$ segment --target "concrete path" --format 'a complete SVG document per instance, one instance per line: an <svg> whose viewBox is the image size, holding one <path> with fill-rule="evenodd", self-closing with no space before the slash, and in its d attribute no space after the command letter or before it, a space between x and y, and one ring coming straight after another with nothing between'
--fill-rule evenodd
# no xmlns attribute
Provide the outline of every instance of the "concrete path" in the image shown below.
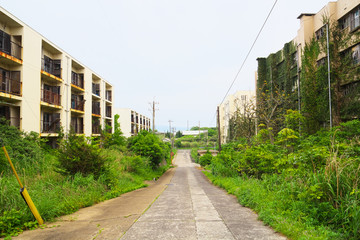
<svg viewBox="0 0 360 240"><path fill-rule="evenodd" d="M200 240L223 239L282 239L286 238L274 232L271 228L264 226L261 222L257 220L257 215L250 210L239 205L235 197L227 194L226 192L212 185L201 172L195 168L195 164L191 162L190 155L190 151L180 150L175 159L175 164L178 166L174 176L167 188L148 210L138 220L126 233L121 239L196 239Z"/></svg>
<svg viewBox="0 0 360 240"><path fill-rule="evenodd" d="M270 228L263 225L252 211L239 205L235 197L227 194L224 190L212 185L203 174L190 159L190 151L180 149L174 161L178 167L167 172L158 180L148 187L124 194L117 198L81 210L73 214L60 218L56 223L47 223L47 228L28 231L13 239L17 240L40 239L52 240L123 239L160 239L164 240L179 239L196 239L200 240L223 239L254 239L285 240L286 238L276 233Z"/></svg>

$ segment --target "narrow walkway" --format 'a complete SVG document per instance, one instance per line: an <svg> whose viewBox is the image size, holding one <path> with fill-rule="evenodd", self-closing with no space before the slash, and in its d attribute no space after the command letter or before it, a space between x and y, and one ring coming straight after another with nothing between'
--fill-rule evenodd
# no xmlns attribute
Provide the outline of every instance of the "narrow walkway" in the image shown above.
<svg viewBox="0 0 360 240"><path fill-rule="evenodd" d="M280 239L287 239L273 232L271 228L264 226L261 222L257 220L257 215L250 210L238 204L235 197L229 195L224 191L212 185L199 170L196 169L190 158L190 152L185 150L179 150L174 164L178 165L174 176L167 188L152 205L125 234L122 239L205 239L267 239L271 240Z"/></svg>
<svg viewBox="0 0 360 240"><path fill-rule="evenodd" d="M47 224L47 228L27 231L12 239L21 240L29 240L33 239L42 240L71 240L136 239L160 239L164 240L179 239L189 240L194 239L202 240L221 239L240 239L285 240L286 238L277 234L270 228L263 225L252 211L239 205L235 197L227 194L224 190L214 186L209 182L202 172L195 168L195 164L191 162L190 151L180 149L174 161L179 166L166 172L158 181L151 183L149 187L124 194L117 198L103 202L94 206L82 209L75 213L61 218L56 222Z"/></svg>

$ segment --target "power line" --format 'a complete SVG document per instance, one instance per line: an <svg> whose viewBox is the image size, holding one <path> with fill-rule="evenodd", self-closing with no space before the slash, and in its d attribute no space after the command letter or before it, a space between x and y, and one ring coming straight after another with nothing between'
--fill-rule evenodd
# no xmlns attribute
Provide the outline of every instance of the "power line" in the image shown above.
<svg viewBox="0 0 360 240"><path fill-rule="evenodd" d="M275 0L275 1L263 24L254 41L243 62L237 73L234 78L222 101L220 104L221 105L224 101L231 89L241 71L245 64L257 41L262 31L270 16L278 1L279 0Z"/></svg>

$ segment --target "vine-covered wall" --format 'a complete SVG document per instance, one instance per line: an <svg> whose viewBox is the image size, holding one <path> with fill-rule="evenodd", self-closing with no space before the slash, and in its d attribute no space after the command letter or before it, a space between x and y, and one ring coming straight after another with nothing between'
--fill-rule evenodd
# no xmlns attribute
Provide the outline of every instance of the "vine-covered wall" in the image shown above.
<svg viewBox="0 0 360 240"><path fill-rule="evenodd" d="M301 103L301 112L306 118L305 125L303 129L310 134L319 130L323 127L328 127L330 122L328 79L327 52L327 44L325 36L319 39L314 36L312 40L306 44L302 52L302 58L301 67L298 66L296 45L293 41L286 43L282 49L276 53L271 54L266 58L258 58L257 101L257 110L260 123L265 123L264 112L274 111L276 116L267 117L267 122L272 121L275 132L283 127L277 125L276 119L283 115L287 109L299 110L298 103ZM330 58L332 118L333 125L338 125L342 121L359 119L360 115L360 62L354 62L352 52L352 48L360 42L360 31L349 33L340 29L338 23L336 22L330 24L329 38ZM300 79L300 100L298 94L298 82ZM279 107L270 108L278 103ZM320 60L320 56L326 57Z"/></svg>

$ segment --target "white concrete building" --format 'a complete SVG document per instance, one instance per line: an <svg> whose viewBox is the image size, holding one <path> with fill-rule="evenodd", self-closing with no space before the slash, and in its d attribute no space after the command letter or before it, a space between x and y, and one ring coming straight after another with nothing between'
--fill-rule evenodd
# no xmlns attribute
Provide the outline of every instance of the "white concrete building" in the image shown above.
<svg viewBox="0 0 360 240"><path fill-rule="evenodd" d="M100 128L106 124L113 127L112 116L113 89L111 84L63 50L2 8L0 8L0 70L3 74L0 74L0 117L4 117L9 120L11 124L27 132L33 131L39 133L41 137L47 137L51 140L56 139L61 125L66 133L72 128L77 134L100 135Z"/></svg>
<svg viewBox="0 0 360 240"><path fill-rule="evenodd" d="M114 115L118 113L119 117L120 128L123 133L124 137L130 137L135 135L142 130L146 130L149 131L151 130L150 125L150 118L149 118L144 115L140 114L133 110L128 108L117 108L119 109L114 109Z"/></svg>
<svg viewBox="0 0 360 240"><path fill-rule="evenodd" d="M234 94L230 95L229 94L221 105L219 105L219 110L220 126L221 144L226 143L229 132L229 122L232 117L236 111L244 112L244 106L247 104L253 104L255 107L255 101L256 97L255 92L256 91L250 90L246 91L238 91Z"/></svg>

